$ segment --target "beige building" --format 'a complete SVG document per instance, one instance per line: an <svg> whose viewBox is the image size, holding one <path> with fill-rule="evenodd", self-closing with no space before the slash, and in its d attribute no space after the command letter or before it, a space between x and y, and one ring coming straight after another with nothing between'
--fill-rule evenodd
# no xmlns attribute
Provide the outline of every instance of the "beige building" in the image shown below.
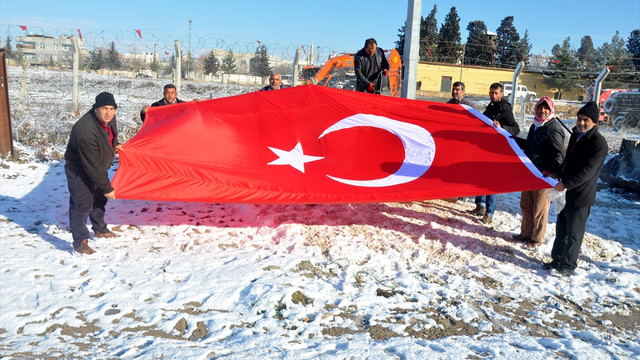
<svg viewBox="0 0 640 360"><path fill-rule="evenodd" d="M44 35L30 35L26 36L16 36L16 49L23 54L24 58L32 65L62 65L71 67L73 59L73 46L71 36L61 36L56 38ZM78 39L80 49L82 56L89 56L89 52L84 46L82 40Z"/></svg>

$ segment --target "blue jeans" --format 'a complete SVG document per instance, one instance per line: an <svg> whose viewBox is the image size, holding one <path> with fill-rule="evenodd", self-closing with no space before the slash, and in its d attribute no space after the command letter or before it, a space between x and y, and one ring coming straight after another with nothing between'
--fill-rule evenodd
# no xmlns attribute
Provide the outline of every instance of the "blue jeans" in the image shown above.
<svg viewBox="0 0 640 360"><path fill-rule="evenodd" d="M476 206L483 206L482 204L483 198L485 198L486 206L486 215L492 217L495 211L496 205L495 203L496 195L487 195L483 196L476 196L475 198L475 202Z"/></svg>

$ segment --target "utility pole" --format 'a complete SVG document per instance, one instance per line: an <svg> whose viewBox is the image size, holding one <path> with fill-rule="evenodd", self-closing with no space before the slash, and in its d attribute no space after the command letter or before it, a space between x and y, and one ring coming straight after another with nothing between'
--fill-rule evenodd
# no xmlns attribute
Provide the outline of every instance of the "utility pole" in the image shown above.
<svg viewBox="0 0 640 360"><path fill-rule="evenodd" d="M187 80L189 79L190 65L190 60L191 56L190 52L191 36L191 28L192 20L189 20L189 37L188 50L187 69Z"/></svg>
<svg viewBox="0 0 640 360"><path fill-rule="evenodd" d="M421 0L409 0L405 32L405 39L403 59L403 63L405 67L401 98L415 99L417 71L419 52L419 33L421 18Z"/></svg>

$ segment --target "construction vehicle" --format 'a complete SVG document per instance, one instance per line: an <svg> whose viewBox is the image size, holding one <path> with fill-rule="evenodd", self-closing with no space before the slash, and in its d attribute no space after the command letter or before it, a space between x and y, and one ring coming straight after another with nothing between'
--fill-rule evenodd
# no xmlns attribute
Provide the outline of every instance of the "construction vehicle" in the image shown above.
<svg viewBox="0 0 640 360"><path fill-rule="evenodd" d="M355 88L354 60L354 54L348 53L339 55L330 59L322 67L308 66L303 67L302 74L303 79L307 81L307 84L313 84L345 89L351 89ZM400 96L402 72L402 63L400 55L396 49L385 51L390 67L388 77L390 96ZM383 88L385 87L383 81Z"/></svg>
<svg viewBox="0 0 640 360"><path fill-rule="evenodd" d="M613 124L614 130L621 130L627 128L635 128L640 126L640 91L634 90L635 91L621 92L616 92L605 101L603 108L609 119L613 119Z"/></svg>

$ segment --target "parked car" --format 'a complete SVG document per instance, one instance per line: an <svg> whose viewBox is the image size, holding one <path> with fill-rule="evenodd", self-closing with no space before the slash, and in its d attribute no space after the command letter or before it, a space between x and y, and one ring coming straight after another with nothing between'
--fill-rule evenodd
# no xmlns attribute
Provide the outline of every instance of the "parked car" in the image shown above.
<svg viewBox="0 0 640 360"><path fill-rule="evenodd" d="M518 89L516 95L519 98L524 96L526 100L531 101L535 100L536 97L537 99L537 93L532 91L529 91L525 85L518 84ZM505 98L506 97L510 97L512 92L513 87L513 83L502 83Z"/></svg>

